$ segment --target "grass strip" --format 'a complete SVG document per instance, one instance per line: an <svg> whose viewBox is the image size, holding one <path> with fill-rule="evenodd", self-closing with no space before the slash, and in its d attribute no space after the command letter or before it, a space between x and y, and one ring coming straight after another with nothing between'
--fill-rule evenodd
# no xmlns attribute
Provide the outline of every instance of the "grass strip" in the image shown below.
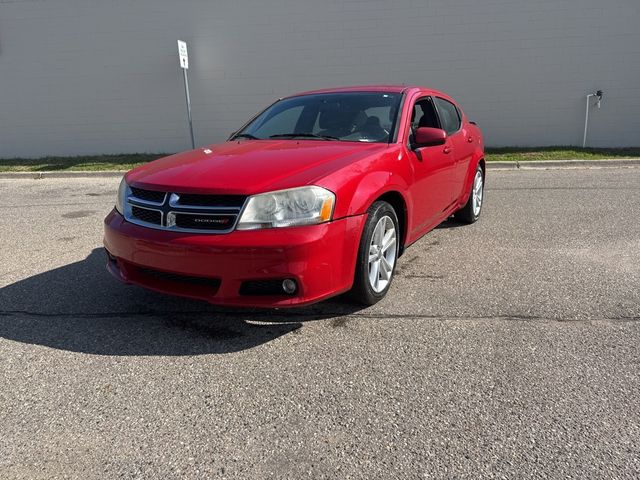
<svg viewBox="0 0 640 480"><path fill-rule="evenodd" d="M132 168L167 155L166 153L145 154L137 153L131 154L76 156L56 156L37 158L14 158L0 159L0 172L33 172L56 171L101 171L128 170ZM486 149L486 161L522 162L527 161L562 160L591 160L625 158L640 158L640 147L626 148L583 148L567 146L568 147L499 147Z"/></svg>

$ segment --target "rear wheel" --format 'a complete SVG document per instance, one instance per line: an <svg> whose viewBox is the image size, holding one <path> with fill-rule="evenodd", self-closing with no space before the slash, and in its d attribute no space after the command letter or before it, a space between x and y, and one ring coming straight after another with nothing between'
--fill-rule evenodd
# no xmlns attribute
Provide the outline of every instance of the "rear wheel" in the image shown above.
<svg viewBox="0 0 640 480"><path fill-rule="evenodd" d="M397 215L392 206L386 202L376 201L367 212L368 216L363 232L360 243L353 289L350 293L352 298L359 303L366 305L373 305L384 297L389 289L392 281L399 250L399 229Z"/></svg>
<svg viewBox="0 0 640 480"><path fill-rule="evenodd" d="M482 167L478 164L468 200L464 207L463 207L454 214L455 218L466 223L473 223L478 220L481 213L484 196L484 175Z"/></svg>

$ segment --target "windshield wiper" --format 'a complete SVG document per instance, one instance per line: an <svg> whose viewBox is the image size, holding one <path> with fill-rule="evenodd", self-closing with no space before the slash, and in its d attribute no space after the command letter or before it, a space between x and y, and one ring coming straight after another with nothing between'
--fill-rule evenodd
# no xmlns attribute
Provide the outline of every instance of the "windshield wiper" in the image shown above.
<svg viewBox="0 0 640 480"><path fill-rule="evenodd" d="M317 138L325 140L339 140L339 138L331 136L325 135L319 135L311 133L287 133L285 134L278 134L270 135L269 139L270 138L293 138L298 137Z"/></svg>
<svg viewBox="0 0 640 480"><path fill-rule="evenodd" d="M233 139L240 138L245 138L253 140L259 140L260 138L248 133L240 133L238 134L233 136Z"/></svg>

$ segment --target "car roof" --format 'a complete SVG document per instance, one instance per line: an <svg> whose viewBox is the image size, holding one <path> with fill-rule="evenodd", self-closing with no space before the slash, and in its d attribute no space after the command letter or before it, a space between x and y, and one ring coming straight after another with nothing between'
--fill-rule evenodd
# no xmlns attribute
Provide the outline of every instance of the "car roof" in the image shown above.
<svg viewBox="0 0 640 480"><path fill-rule="evenodd" d="M441 92L424 87L419 86L399 85L362 85L360 86L348 86L314 90L299 93L285 97L286 98L304 95L326 93L355 92L378 92L401 93L415 90L429 93L438 94Z"/></svg>

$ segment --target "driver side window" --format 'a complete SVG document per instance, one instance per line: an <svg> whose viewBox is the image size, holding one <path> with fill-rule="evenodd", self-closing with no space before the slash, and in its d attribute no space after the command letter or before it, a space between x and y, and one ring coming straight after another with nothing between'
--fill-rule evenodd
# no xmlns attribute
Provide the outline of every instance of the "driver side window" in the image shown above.
<svg viewBox="0 0 640 480"><path fill-rule="evenodd" d="M422 127L441 128L440 124L433 101L432 97L425 97L416 101L413 108L410 126L411 131L409 137L411 140L417 128Z"/></svg>
<svg viewBox="0 0 640 480"><path fill-rule="evenodd" d="M417 101L414 106L411 122L411 127L414 132L417 128L422 127L441 128L438 119L434 105L431 96Z"/></svg>

